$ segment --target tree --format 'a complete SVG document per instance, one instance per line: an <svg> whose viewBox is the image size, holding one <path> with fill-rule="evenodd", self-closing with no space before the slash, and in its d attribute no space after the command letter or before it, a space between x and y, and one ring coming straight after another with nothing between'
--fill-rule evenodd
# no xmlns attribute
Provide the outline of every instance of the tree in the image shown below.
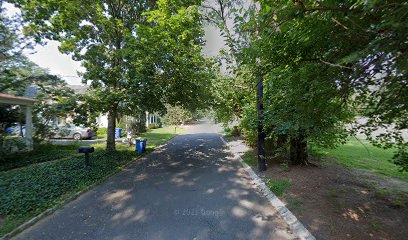
<svg viewBox="0 0 408 240"><path fill-rule="evenodd" d="M314 2L310 1L298 1L294 2L278 1L272 3L268 1L259 1L261 10L258 19L262 26L258 43L263 50L262 56L270 65L269 76L271 95L270 99L276 99L270 103L276 110L271 110L271 115L283 121L293 139L298 142L316 141L325 145L345 137L344 123L352 121L355 115L366 116L370 119L366 126L357 126L358 130L363 128L370 137L371 130L394 122L394 129L382 137L372 138L373 142L381 142L386 148L393 140L400 146L406 146L398 135L398 131L407 127L407 100L402 93L408 90L406 82L406 57L404 53L407 43L403 41L407 32L406 22L402 13L408 7L401 1L392 1L393 4L377 1ZM277 93L285 95L284 101L272 97ZM277 121L271 121L271 129L278 128ZM284 103L283 108L276 108L280 103ZM395 106L386 103L391 100Z"/></svg>
<svg viewBox="0 0 408 240"><path fill-rule="evenodd" d="M92 94L95 111L108 113L107 150L115 150L114 134L116 119L120 111L134 111L163 109L163 102L168 101L185 103L201 91L192 79L204 71L195 71L201 68L201 61L193 61L202 58L196 58L200 51L202 31L196 6L201 1L184 1L168 0L154 1L148 0L144 1L126 0L85 1L79 0L52 1L38 0L34 1L17 0L13 1L22 9L25 21L29 23L26 32L31 35L39 42L44 38L61 42L60 52L71 54L74 60L81 61L86 70L82 75L84 82L90 82L91 87L95 90ZM186 48L186 43L191 49Z"/></svg>
<svg viewBox="0 0 408 240"><path fill-rule="evenodd" d="M51 84L60 80L57 76L51 75L30 61L24 56L23 51L27 49L31 49L32 43L31 39L21 36L19 29L22 23L19 14L12 17L6 17L4 8L1 1L0 6L0 86L0 92L18 95L23 95L26 87L32 84Z"/></svg>
<svg viewBox="0 0 408 240"><path fill-rule="evenodd" d="M175 126L175 131L176 133L176 129L179 125L187 123L191 121L192 119L192 113L189 111L179 106L175 106L167 105L166 108L166 113L163 117L163 121L166 125Z"/></svg>
<svg viewBox="0 0 408 240"><path fill-rule="evenodd" d="M0 92L22 96L27 94L27 90L30 89L29 95L37 100L34 109L34 123L36 131L35 136L40 139L49 136L49 122L55 118L66 116L75 104L70 97L74 94L66 87L66 83L57 76L49 74L48 72L30 61L23 55L23 50L29 48L31 44L30 39L24 38L19 31L19 27L21 20L18 15L11 18L5 16L3 7L0 4L0 37ZM1 130L18 122L22 125L20 106L14 106L0 105L0 114Z"/></svg>
<svg viewBox="0 0 408 240"><path fill-rule="evenodd" d="M157 3L157 9L147 12L145 16L147 17L147 24L141 25L137 28L137 33L142 41L132 42L132 44L137 46L136 51L131 52L131 59L139 59L136 61L132 62L131 73L133 77L130 78L133 84L137 85L135 96L146 95L147 100L138 105L143 105L151 111L156 110L163 111L165 108L165 104L178 105L182 106L191 110L207 108L210 97L209 90L211 81L208 80L213 78L213 61L204 57L202 53L204 31L202 22L202 18L199 8L201 1L194 0L190 1L174 1L164 0ZM153 103L150 99L156 99ZM139 81L142 77L143 81Z"/></svg>
<svg viewBox="0 0 408 240"><path fill-rule="evenodd" d="M405 167L407 141L401 138L401 130L407 128L407 69L406 41L407 33L407 21L404 14L408 7L401 1L282 1L262 1L250 5L244 14L236 14L235 19L236 46L234 55L238 68L245 67L255 79L260 72L264 79L265 86L265 109L264 130L271 139L288 139L292 164L308 164L306 151L308 142L312 142L326 146L334 146L345 141L348 133L352 134L356 131L363 131L370 136L372 131L383 126L394 126L386 133L377 137L370 137L371 142L383 147L397 146L399 150L395 161ZM363 124L354 124L355 128L351 130L346 128L346 124L352 123L357 116L366 116L369 120ZM256 121L249 111L244 111L244 118L252 117L252 122ZM237 73L243 72L238 69Z"/></svg>
<svg viewBox="0 0 408 240"><path fill-rule="evenodd" d="M245 16L241 13L244 6L243 1L217 0L215 6L207 5L202 6L208 10L206 15L209 22L214 24L219 28L228 48L227 52L224 56L224 61L229 64L229 68L232 69L235 76L244 73L240 68L252 71L254 74L248 79L255 79L257 119L256 118L257 142L257 149L258 167L259 171L265 171L266 169L265 135L263 124L264 118L264 99L263 72L259 62L259 53L255 51L250 52L250 56L243 60L242 55L242 50L246 43L247 38L239 28L239 22L243 20ZM231 28L228 23L232 18L234 19L233 25ZM251 12L257 10L253 7L245 9ZM246 61L250 64L246 65L242 64Z"/></svg>

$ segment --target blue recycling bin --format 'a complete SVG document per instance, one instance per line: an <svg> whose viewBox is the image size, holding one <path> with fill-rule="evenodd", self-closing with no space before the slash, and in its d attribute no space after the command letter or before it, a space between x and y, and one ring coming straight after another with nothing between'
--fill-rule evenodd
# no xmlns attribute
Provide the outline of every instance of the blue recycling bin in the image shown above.
<svg viewBox="0 0 408 240"><path fill-rule="evenodd" d="M122 128L116 128L115 131L115 138L120 138L121 136Z"/></svg>
<svg viewBox="0 0 408 240"><path fill-rule="evenodd" d="M10 127L6 128L7 135L8 134L12 135L10 134L12 134L14 129L11 127Z"/></svg>
<svg viewBox="0 0 408 240"><path fill-rule="evenodd" d="M136 152L140 154L146 151L146 145L147 139L137 139L136 142Z"/></svg>

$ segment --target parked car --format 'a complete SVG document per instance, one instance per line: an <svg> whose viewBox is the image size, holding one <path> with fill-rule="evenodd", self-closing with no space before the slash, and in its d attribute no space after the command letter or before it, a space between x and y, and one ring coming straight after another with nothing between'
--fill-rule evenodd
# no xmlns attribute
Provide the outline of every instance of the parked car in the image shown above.
<svg viewBox="0 0 408 240"><path fill-rule="evenodd" d="M76 126L56 126L52 131L51 139L52 138L62 138L69 139L71 138L75 140L87 139L91 139L92 137L96 136L96 132L94 132L89 128L82 127Z"/></svg>

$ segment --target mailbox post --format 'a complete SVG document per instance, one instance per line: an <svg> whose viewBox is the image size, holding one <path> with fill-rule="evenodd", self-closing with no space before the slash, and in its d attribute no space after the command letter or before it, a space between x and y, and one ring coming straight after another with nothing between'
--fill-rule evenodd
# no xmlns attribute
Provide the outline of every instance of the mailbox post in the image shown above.
<svg viewBox="0 0 408 240"><path fill-rule="evenodd" d="M90 166L89 155L89 153L93 153L94 151L94 147L88 146L81 146L80 148L79 146L78 152L80 153L84 153L85 155L85 166Z"/></svg>

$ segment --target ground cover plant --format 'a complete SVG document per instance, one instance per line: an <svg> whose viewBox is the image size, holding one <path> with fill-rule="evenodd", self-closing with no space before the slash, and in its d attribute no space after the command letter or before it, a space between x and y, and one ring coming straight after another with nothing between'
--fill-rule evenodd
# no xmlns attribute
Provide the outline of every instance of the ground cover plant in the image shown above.
<svg viewBox="0 0 408 240"><path fill-rule="evenodd" d="M91 145L95 147L95 153L91 154L91 166L85 168L83 156L77 153L78 145L46 145L42 147L34 154L18 155L22 157L20 164L17 155L14 159L19 167L8 171L0 171L0 215L0 236L4 235L31 218L39 214L49 208L62 204L64 200L72 196L78 192L86 189L102 181L111 175L120 171L124 165L138 158L140 155L135 152L135 147L124 144L118 144L116 152L105 151L106 143L100 143ZM147 153L153 151L155 147L161 145L176 135L171 127L154 129L140 135L148 140ZM57 154L59 148L62 154ZM48 155L47 152L53 153Z"/></svg>

